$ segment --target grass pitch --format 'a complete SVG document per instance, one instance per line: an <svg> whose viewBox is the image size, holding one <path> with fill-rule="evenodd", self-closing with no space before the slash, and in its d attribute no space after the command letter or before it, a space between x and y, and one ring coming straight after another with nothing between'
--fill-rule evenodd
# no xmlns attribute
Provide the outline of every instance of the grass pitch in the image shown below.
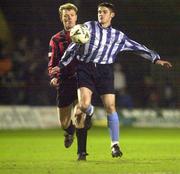
<svg viewBox="0 0 180 174"><path fill-rule="evenodd" d="M76 140L70 149L65 149L63 143L63 131L59 129L47 130L17 130L13 131L1 130L0 133L0 174L176 174L180 173L180 129L150 128L121 128L121 147L124 154L122 158L116 159L111 157L109 132L107 128L101 127L94 127L89 131L88 142L88 151L89 155L86 162L80 162L76 161L77 157L76 152Z"/></svg>

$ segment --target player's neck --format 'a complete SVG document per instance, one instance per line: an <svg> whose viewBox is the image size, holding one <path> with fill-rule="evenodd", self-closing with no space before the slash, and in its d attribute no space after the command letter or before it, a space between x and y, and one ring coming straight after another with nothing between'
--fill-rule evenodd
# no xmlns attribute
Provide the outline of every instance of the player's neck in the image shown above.
<svg viewBox="0 0 180 174"><path fill-rule="evenodd" d="M69 29L64 28L65 31L68 32L71 30Z"/></svg>
<svg viewBox="0 0 180 174"><path fill-rule="evenodd" d="M73 27L69 28L70 27L64 27L65 32L66 31L70 31L72 28Z"/></svg>
<svg viewBox="0 0 180 174"><path fill-rule="evenodd" d="M105 24L100 23L103 28L107 28L111 26L111 23L103 23Z"/></svg>

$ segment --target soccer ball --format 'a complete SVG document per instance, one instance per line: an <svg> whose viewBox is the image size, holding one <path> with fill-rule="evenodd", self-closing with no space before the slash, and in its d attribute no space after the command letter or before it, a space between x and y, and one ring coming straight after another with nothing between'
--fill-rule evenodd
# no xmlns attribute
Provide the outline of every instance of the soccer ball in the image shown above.
<svg viewBox="0 0 180 174"><path fill-rule="evenodd" d="M79 24L75 25L72 29L71 28L70 35L72 42L80 44L84 44L88 42L90 38L90 34L89 30L85 25L81 24Z"/></svg>

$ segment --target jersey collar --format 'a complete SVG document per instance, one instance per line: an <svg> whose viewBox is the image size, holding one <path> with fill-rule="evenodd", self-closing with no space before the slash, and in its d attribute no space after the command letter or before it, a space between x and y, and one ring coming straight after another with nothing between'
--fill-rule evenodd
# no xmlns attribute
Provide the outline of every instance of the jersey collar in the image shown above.
<svg viewBox="0 0 180 174"><path fill-rule="evenodd" d="M106 30L108 30L112 28L112 25L110 25L110 26L106 28L102 27L102 25L97 21L98 26L103 29Z"/></svg>

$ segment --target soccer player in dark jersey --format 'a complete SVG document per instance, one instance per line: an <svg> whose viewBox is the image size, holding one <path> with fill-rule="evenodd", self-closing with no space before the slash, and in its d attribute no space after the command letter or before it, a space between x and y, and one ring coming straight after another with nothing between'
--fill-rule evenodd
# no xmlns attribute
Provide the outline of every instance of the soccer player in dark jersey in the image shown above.
<svg viewBox="0 0 180 174"><path fill-rule="evenodd" d="M63 23L64 29L53 36L52 37L49 44L49 49L48 58L49 56L48 70L50 78L50 84L57 88L57 107L59 118L61 125L65 132L64 144L66 148L70 147L73 142L74 137L75 127L72 121L72 109L78 108L74 106L77 104L77 90L76 67L76 61L75 59L65 68L60 73L52 74L51 71L53 67L57 66L64 52L68 46L71 42L70 35L70 31L72 27L76 24L77 18L77 13L78 9L75 5L70 3L66 3L59 7L59 13L61 22ZM85 122L81 121L76 122L76 132L78 148L77 152L78 154L78 160L86 160L86 156L87 154L86 149L87 133L87 129L82 124ZM77 120L84 120L85 114L80 111L79 111Z"/></svg>
<svg viewBox="0 0 180 174"><path fill-rule="evenodd" d="M130 51L135 53L150 61L155 64L158 64L164 67L168 68L172 67L171 63L167 61L161 60L159 55L155 52L136 42L130 39L122 32L113 28L111 25L111 21L115 15L114 5L106 2L99 4L98 9L98 21L89 21L84 24L89 28L91 37L89 42L81 46L77 44L73 43L68 47L59 64L59 70L57 67L52 70L55 72L63 71L63 67L67 66L75 56L79 61L77 69L78 83L78 90L80 98L80 105L81 109L85 114L91 107L91 98L95 88L100 95L107 113L107 117L108 125L110 131L111 143L111 151L112 157L121 157L122 153L119 146L119 117L116 111L115 104L114 84L113 63L115 62L116 56L118 52L126 51Z"/></svg>

